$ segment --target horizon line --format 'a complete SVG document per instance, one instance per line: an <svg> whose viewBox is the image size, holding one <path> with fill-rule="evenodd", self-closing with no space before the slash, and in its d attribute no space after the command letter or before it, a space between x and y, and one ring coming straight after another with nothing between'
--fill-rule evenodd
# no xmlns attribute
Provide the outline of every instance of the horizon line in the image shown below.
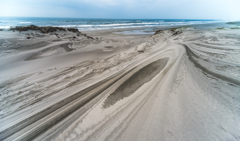
<svg viewBox="0 0 240 141"><path fill-rule="evenodd" d="M187 19L181 18L161 18L163 19L159 18L88 18L72 17L44 17L38 16L34 17L30 16L0 16L1 17L17 18L63 18L78 19L115 19L120 20L125 19L140 20L144 19L147 20L225 20L223 19L204 19L198 18L200 19L190 18L185 18Z"/></svg>

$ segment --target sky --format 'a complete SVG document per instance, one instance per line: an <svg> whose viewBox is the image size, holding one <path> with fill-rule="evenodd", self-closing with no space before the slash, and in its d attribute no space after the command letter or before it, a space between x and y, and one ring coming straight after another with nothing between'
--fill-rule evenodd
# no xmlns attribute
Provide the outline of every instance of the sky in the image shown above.
<svg viewBox="0 0 240 141"><path fill-rule="evenodd" d="M0 16L23 17L60 17L83 18L103 18L126 19L210 19L235 20L240 20L240 0L0 0Z"/></svg>

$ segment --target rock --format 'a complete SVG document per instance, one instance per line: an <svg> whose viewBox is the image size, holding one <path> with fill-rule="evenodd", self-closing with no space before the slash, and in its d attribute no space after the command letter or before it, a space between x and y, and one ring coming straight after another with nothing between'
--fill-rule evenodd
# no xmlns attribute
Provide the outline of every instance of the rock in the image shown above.
<svg viewBox="0 0 240 141"><path fill-rule="evenodd" d="M78 29L76 28L65 28L67 29L60 27L54 27L50 26L46 27L41 27L33 25L28 25L30 26L21 26L11 27L10 29L11 31L15 31L15 30L20 32L25 31L31 30L40 31L42 33L46 34L52 32L61 31L65 31L67 30L74 33L80 33Z"/></svg>
<svg viewBox="0 0 240 141"><path fill-rule="evenodd" d="M57 33L54 33L57 38L60 38Z"/></svg>
<svg viewBox="0 0 240 141"><path fill-rule="evenodd" d="M173 32L173 36L174 36L178 35L182 33L182 31L178 31L174 33Z"/></svg>
<svg viewBox="0 0 240 141"><path fill-rule="evenodd" d="M27 37L27 39L30 39L32 37Z"/></svg>
<svg viewBox="0 0 240 141"><path fill-rule="evenodd" d="M3 29L0 29L0 31L3 31Z"/></svg>
<svg viewBox="0 0 240 141"><path fill-rule="evenodd" d="M46 31L44 32L47 33L48 33L50 27L47 27Z"/></svg>
<svg viewBox="0 0 240 141"><path fill-rule="evenodd" d="M79 30L76 28L67 28L68 31L75 33L79 33Z"/></svg>
<svg viewBox="0 0 240 141"><path fill-rule="evenodd" d="M75 41L79 39L77 38L74 36L68 39L71 41Z"/></svg>
<svg viewBox="0 0 240 141"><path fill-rule="evenodd" d="M82 33L80 34L86 37L87 35L84 33Z"/></svg>
<svg viewBox="0 0 240 141"><path fill-rule="evenodd" d="M94 38L90 36L85 36L89 39L95 40L94 39Z"/></svg>
<svg viewBox="0 0 240 141"><path fill-rule="evenodd" d="M164 30L160 30L156 31L154 35L156 35L164 32Z"/></svg>

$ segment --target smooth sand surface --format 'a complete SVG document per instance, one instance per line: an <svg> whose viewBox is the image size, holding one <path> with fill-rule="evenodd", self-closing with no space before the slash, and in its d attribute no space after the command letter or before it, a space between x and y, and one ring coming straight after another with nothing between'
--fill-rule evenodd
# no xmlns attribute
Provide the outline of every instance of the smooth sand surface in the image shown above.
<svg viewBox="0 0 240 141"><path fill-rule="evenodd" d="M196 29L190 27L173 30L166 29L154 35L146 34L138 35L120 34L123 30L90 31L85 33L94 39L68 32L58 32L59 38L52 34L42 34L32 31L19 33L7 31L0 32L0 112L0 140L21 140L94 141L112 141L117 140L121 141L144 140L155 141L164 140L177 141L240 140L240 34L239 30L228 29L222 30L213 30L206 28ZM30 34L31 38L27 39Z"/></svg>

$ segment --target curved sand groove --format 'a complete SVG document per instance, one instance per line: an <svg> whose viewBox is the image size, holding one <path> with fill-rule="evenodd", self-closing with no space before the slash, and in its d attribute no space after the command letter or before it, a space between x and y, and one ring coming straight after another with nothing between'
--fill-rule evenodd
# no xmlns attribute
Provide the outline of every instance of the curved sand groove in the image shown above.
<svg viewBox="0 0 240 141"><path fill-rule="evenodd" d="M97 94L99 94L102 90L106 89L110 85L118 80L118 79L127 74L129 75L133 75L133 72L131 73L127 73L131 70L137 66L137 68L133 70L135 72L137 71L145 65L149 64L150 63L160 57L158 53L153 53L156 55L153 55L142 61L137 63L131 63L135 65L129 65L130 68L126 68L115 74L112 75L114 76L109 76L103 80L97 83L82 91L78 91L72 94L72 96L64 97L60 97L59 102L56 102L56 97L53 97L52 100L46 100L35 105L30 110L32 111L29 115L29 109L27 108L25 109L13 114L2 120L1 134L3 138L10 135L18 130L22 129L20 130L22 131L16 133L7 140L22 138L23 139L30 139L31 137L43 128L42 130L47 127L42 127L40 126L45 126L52 122L57 120L59 118L56 118L57 112L59 111L60 112L59 117L60 118L65 116L81 106ZM46 119L50 120L49 119L50 116L53 121L48 121L44 120ZM82 94L87 95L82 97L81 96ZM69 107L69 105L72 105L73 107ZM41 119L40 121L36 122L37 120ZM43 121L47 121L46 122L47 123L43 123ZM26 134L26 138L24 137L25 133ZM39 105L42 105L40 109ZM35 127L35 130L31 128ZM22 128L26 127L26 129L23 129ZM75 99L79 97L81 98L77 99ZM77 105L76 103L75 101L77 101ZM70 103L68 102L73 101ZM62 110L65 109L67 110ZM68 112L63 112L66 111ZM32 124L33 121L34 123Z"/></svg>
<svg viewBox="0 0 240 141"><path fill-rule="evenodd" d="M229 75L224 76L222 72L214 68L210 68L198 59L204 56L198 56L192 53L193 48L175 45L172 49L176 51L172 54L168 54L169 59L168 64L164 69L149 82L145 84L131 95L121 100L108 108L103 109L104 103L108 100L107 96L80 118L76 121L59 136L56 140L215 140L237 140L240 138L239 133L240 129L239 114L238 110L240 105L238 102L239 98L238 92L240 90L238 86L233 84L238 84L239 78L232 80ZM202 66L195 68L197 62ZM186 48L187 53L185 55L183 47ZM218 65L222 62L219 62L215 65ZM196 56L195 60L191 59ZM210 72L215 70L216 73ZM168 45L169 49L172 47ZM213 63L210 58L209 61Z"/></svg>
<svg viewBox="0 0 240 141"><path fill-rule="evenodd" d="M180 32L174 32L166 30L159 34L146 38L146 51L143 53L129 53L126 55L118 55L94 62L85 62L68 69L62 70L53 76L41 79L37 82L43 84L48 81L52 82L51 87L54 87L54 91L49 91L48 94L11 114L6 114L1 118L0 137L1 140L67 140L65 141L76 140L110 141L117 140L179 140L186 141L197 140L203 141L208 140L240 140L240 98L239 94L240 90L240 55L239 48L234 44L239 44L237 37L231 39L231 44L227 44L230 40L227 33L223 33L227 36L219 36L222 32L188 30ZM61 81L72 80L69 83L62 85ZM100 69L101 73L97 74ZM77 78L69 77L73 76Z"/></svg>
<svg viewBox="0 0 240 141"><path fill-rule="evenodd" d="M79 132L76 134L83 134L79 140L95 140L99 138L102 140L115 140L118 135L116 135L122 131L118 131L115 134L115 130L122 130L128 126L128 122L131 123L133 116L136 117L135 113L139 111L140 105L144 104L151 98L157 99L158 97L156 94L157 91L164 91L163 87L167 87L168 83L163 84L163 86L159 86L164 79L168 76L173 82L174 78L170 73L178 69L178 64L181 59L180 59L184 52L184 48L180 46L174 46L170 49L166 49L169 51L164 52L165 55L160 54L163 57L171 56L171 58L161 72L154 77L150 82L143 85L144 89L136 91L139 94L133 94L127 98L123 100L121 100L113 106L107 107L109 108L104 107L104 103L108 100L107 97L110 97L112 93L109 93L93 108L81 118L72 125L74 126L69 128L73 131L66 130L66 132L74 133ZM88 126L81 126L81 124L88 125L83 123L88 121L90 118L92 123L89 128ZM55 140L60 140L60 138L64 139L62 133L61 137ZM177 51L173 48L178 47ZM101 112L100 116L96 116ZM101 130L104 126L105 130ZM113 137L109 136L112 133ZM153 82L156 85L152 85ZM81 128L79 130L78 126ZM84 120L87 119L87 121Z"/></svg>

